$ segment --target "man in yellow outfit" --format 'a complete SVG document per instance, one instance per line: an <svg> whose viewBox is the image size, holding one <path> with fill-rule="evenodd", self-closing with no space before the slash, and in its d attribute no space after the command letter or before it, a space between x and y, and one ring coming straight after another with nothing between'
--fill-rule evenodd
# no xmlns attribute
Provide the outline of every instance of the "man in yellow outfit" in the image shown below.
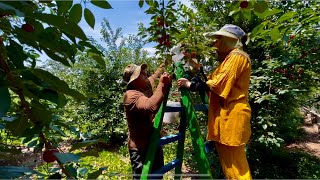
<svg viewBox="0 0 320 180"><path fill-rule="evenodd" d="M250 121L251 115L251 109L248 100L248 95L250 79L251 65L249 55L242 50L247 37L244 31L239 27L231 24L227 24L218 31L206 34L206 36L215 40L212 45L216 47L216 52L217 58L220 63L214 72L208 76L208 82L203 82L199 80L191 82L184 78L178 80L179 87L184 87L194 91L207 91L209 96L208 129L207 140L211 141L215 141L215 145L218 153L220 162L226 179L251 179L250 171L245 152L245 145L248 141L251 135Z"/></svg>

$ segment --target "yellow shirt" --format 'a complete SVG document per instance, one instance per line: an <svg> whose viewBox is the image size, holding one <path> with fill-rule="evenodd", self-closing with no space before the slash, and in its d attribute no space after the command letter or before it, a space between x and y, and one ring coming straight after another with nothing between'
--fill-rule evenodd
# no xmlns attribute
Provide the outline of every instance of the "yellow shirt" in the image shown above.
<svg viewBox="0 0 320 180"><path fill-rule="evenodd" d="M225 59L209 77L207 82L206 82L210 89L209 96L208 130L207 139L220 142L220 143L231 146L239 146L247 143L251 135L250 121L251 115L251 109L248 100L248 93L249 89L251 65L249 55L239 49L235 49L229 53L229 54Z"/></svg>

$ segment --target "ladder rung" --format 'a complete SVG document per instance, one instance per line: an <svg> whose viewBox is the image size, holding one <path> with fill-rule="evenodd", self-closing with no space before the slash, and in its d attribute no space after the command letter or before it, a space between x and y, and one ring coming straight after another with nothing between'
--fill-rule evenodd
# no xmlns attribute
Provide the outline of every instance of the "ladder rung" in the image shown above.
<svg viewBox="0 0 320 180"><path fill-rule="evenodd" d="M207 111L208 109L208 105L206 104L197 104L199 105L194 105L194 107L195 111Z"/></svg>
<svg viewBox="0 0 320 180"><path fill-rule="evenodd" d="M183 106L182 108L179 104L179 106L166 106L165 112L179 112L183 111Z"/></svg>
<svg viewBox="0 0 320 180"><path fill-rule="evenodd" d="M153 172L152 173L152 174L157 175L162 175L167 172L176 167L181 165L181 161L178 159L176 159L174 160L169 163L165 165L159 169Z"/></svg>
<svg viewBox="0 0 320 180"><path fill-rule="evenodd" d="M159 145L162 146L169 143L176 141L181 139L181 133L176 134L170 135L160 138Z"/></svg>
<svg viewBox="0 0 320 180"><path fill-rule="evenodd" d="M182 106L181 108L181 105L177 106L172 106L168 105L170 106L166 106L165 112L180 112L184 110ZM194 105L195 112L196 111L207 111L208 109L208 105L206 104L196 104L198 105Z"/></svg>

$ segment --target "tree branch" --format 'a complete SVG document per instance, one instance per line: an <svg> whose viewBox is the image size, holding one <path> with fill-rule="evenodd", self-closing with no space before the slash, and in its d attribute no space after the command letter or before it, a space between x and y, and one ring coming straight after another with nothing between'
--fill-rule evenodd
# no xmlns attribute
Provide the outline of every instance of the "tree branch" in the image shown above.
<svg viewBox="0 0 320 180"><path fill-rule="evenodd" d="M7 56L5 47L3 43L4 42L0 40L0 66L3 70L6 75L12 91L13 91L19 96L21 105L24 109L27 116L33 124L36 124L37 123L33 120L35 119L33 115L30 107L28 102L27 102L23 93L23 86L20 82L16 81L9 67L7 62L8 56ZM44 141L45 147L50 149L53 148L51 144L45 137L42 131L41 133L40 131L39 136L40 140ZM65 173L67 177L72 178L72 176L67 172L62 163L58 160L57 161L63 173Z"/></svg>

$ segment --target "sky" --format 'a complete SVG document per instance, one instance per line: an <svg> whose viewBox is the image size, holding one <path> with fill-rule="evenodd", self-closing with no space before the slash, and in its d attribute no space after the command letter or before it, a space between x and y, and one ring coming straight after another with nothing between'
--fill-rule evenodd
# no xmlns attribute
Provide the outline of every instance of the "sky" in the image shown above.
<svg viewBox="0 0 320 180"><path fill-rule="evenodd" d="M142 23L146 26L148 26L150 19L150 15L144 13L148 8L148 6L145 2L142 8L139 7L138 0L108 0L113 9L105 9L99 8L89 3L87 6L94 13L96 22L94 29L87 25L87 24L83 18L79 25L84 31L87 36L91 36L103 45L103 42L99 40L102 38L100 33L101 27L101 23L103 20L105 17L109 22L113 30L117 28L122 28L123 36L127 37L130 34L137 34L138 30L138 23ZM154 54L155 50L153 47L156 43L147 44L144 48L146 50L152 55ZM190 7L190 0L178 0L181 2L189 7Z"/></svg>
<svg viewBox="0 0 320 180"><path fill-rule="evenodd" d="M122 28L123 36L127 37L130 34L138 34L138 23L140 22L147 26L148 26L151 16L144 13L144 11L148 9L148 6L145 2L142 8L139 7L138 0L107 0L112 7L112 9L103 9L95 6L88 2L85 6L91 10L95 17L95 25L93 29L87 24L83 17L78 25L82 28L85 34L92 37L96 40L103 46L105 45L101 40L102 36L100 33L101 28L101 24L104 17L108 20L113 30L116 30L116 28ZM144 49L148 51L152 56L156 50L153 47L156 43L153 43L145 45ZM181 2L189 7L190 7L190 0L178 0ZM49 59L44 53L39 59ZM74 4L80 2L80 0L74 0Z"/></svg>
<svg viewBox="0 0 320 180"><path fill-rule="evenodd" d="M84 31L87 36L91 36L103 45L103 42L99 40L102 38L100 32L101 28L101 24L104 17L108 20L113 30L116 30L116 28L122 28L123 36L127 37L130 34L137 34L138 30L137 24L141 22L147 26L151 17L143 12L148 9L148 5L146 3L141 9L138 4L138 1L134 0L108 0L113 9L105 9L99 8L91 4L88 4L87 7L94 13L96 22L93 30L86 22L83 18L79 25ZM152 54L152 45L150 44L144 48L149 50Z"/></svg>

